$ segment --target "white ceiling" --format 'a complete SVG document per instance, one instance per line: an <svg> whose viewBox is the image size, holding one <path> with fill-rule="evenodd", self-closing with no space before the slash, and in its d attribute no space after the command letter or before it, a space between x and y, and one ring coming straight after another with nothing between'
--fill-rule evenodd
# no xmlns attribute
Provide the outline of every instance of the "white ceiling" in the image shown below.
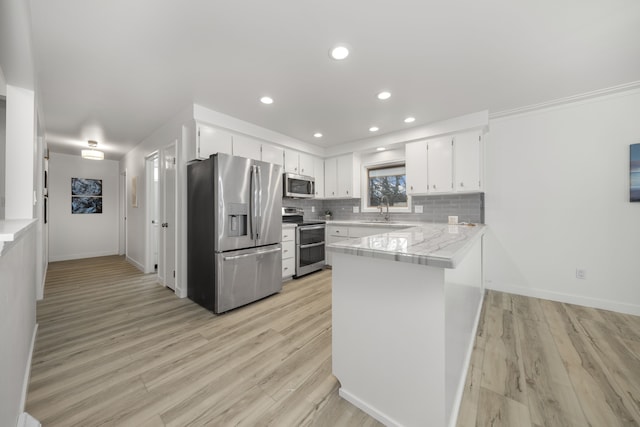
<svg viewBox="0 0 640 427"><path fill-rule="evenodd" d="M38 86L50 151L77 154L87 139L97 139L109 158L118 159L177 112L195 103L301 140L326 147L372 136L368 127L378 125L382 134L483 110L497 112L633 82L640 81L640 2L636 0L544 0L520 2L509 0L392 0L225 0L109 0L31 0L33 43ZM328 58L329 47L340 41L351 46L351 56L341 63ZM393 96L385 102L375 99L380 90L390 90ZM268 107L257 100L266 93L276 101ZM402 120L411 114L417 121L409 126ZM314 131L325 134L321 141L312 137Z"/></svg>

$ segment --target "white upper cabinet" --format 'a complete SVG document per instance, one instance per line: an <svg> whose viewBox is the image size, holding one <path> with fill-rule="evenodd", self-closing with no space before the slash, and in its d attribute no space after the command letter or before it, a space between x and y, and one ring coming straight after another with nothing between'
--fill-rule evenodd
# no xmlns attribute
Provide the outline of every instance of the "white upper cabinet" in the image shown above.
<svg viewBox="0 0 640 427"><path fill-rule="evenodd" d="M325 198L356 198L360 197L360 160L358 156L354 154L349 154L327 159L325 159Z"/></svg>
<svg viewBox="0 0 640 427"><path fill-rule="evenodd" d="M261 160L267 162L283 166L284 162L284 151L282 148L269 144L263 143L261 148L262 154Z"/></svg>
<svg viewBox="0 0 640 427"><path fill-rule="evenodd" d="M464 132L447 137L437 138L408 143L405 145L407 184L407 193L413 195L418 195L461 192L477 192L482 190L482 172L483 150L482 131L477 131Z"/></svg>
<svg viewBox="0 0 640 427"><path fill-rule="evenodd" d="M299 153L299 175L315 176L314 167L314 156L309 155L304 153Z"/></svg>
<svg viewBox="0 0 640 427"><path fill-rule="evenodd" d="M284 168L286 172L309 176L314 176L314 157L310 155L293 150L288 149L284 149Z"/></svg>
<svg viewBox="0 0 640 427"><path fill-rule="evenodd" d="M453 137L447 137L427 140L428 152L428 159L427 168L429 189L428 193L445 193L453 191Z"/></svg>
<svg viewBox="0 0 640 427"><path fill-rule="evenodd" d="M325 178L324 182L325 198L334 198L338 197L337 176L337 158L324 159L324 168Z"/></svg>
<svg viewBox="0 0 640 427"><path fill-rule="evenodd" d="M315 189L315 198L325 198L325 182L324 161L322 158L314 157L314 165Z"/></svg>
<svg viewBox="0 0 640 427"><path fill-rule="evenodd" d="M408 194L426 194L428 191L428 177L426 165L428 161L427 158L428 151L426 141L418 141L405 144L405 163L406 169L407 191Z"/></svg>
<svg viewBox="0 0 640 427"><path fill-rule="evenodd" d="M456 192L469 192L480 191L482 188L482 158L483 146L482 135L480 131L473 131L455 135L454 142L454 184Z"/></svg>
<svg viewBox="0 0 640 427"><path fill-rule="evenodd" d="M272 163L282 166L283 164L283 149L279 147L272 145L244 135L233 135L233 153L234 155Z"/></svg>
<svg viewBox="0 0 640 427"><path fill-rule="evenodd" d="M219 152L227 154L232 154L232 135L229 133L206 125L196 124L195 135L196 142L195 147L196 149L195 158L202 159L207 159L211 155Z"/></svg>
<svg viewBox="0 0 640 427"><path fill-rule="evenodd" d="M241 135L233 135L233 156L239 156L256 160L261 160L261 147L262 143L260 141L247 136Z"/></svg>

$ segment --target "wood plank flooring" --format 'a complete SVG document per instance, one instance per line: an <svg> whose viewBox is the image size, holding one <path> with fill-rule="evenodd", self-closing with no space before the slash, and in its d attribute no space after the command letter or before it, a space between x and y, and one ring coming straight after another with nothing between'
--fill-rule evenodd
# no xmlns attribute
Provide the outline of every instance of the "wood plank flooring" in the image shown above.
<svg viewBox="0 0 640 427"><path fill-rule="evenodd" d="M640 317L492 291L486 294L458 420L457 427L480 426L521 426L525 427L548 426L568 427L573 426L640 426Z"/></svg>
<svg viewBox="0 0 640 427"><path fill-rule="evenodd" d="M217 317L187 299L179 299L168 289L158 284L154 275L143 275L120 256L87 259L49 264L44 300L38 303L37 312L39 328L33 360L26 410L47 426L129 425L134 426L267 426L380 426L376 421L338 396L338 382L331 372L331 271L326 271L286 283L280 294Z"/></svg>
<svg viewBox="0 0 640 427"><path fill-rule="evenodd" d="M331 373L331 270L286 283L282 293L218 317L186 299L180 299L156 282L155 275L143 275L120 256L50 263L43 301L38 303L38 330L26 410L47 426L129 425L134 426L380 426L376 421L338 396L339 383ZM458 420L458 427L477 426L640 426L640 317L491 291L486 294Z"/></svg>

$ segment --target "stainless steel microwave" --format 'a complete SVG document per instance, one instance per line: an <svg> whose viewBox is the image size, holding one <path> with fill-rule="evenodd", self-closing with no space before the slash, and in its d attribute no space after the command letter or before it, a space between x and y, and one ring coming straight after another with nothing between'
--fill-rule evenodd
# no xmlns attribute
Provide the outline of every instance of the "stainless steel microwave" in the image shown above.
<svg viewBox="0 0 640 427"><path fill-rule="evenodd" d="M290 173L285 173L283 177L283 196L293 198L313 198L315 195L315 181L314 177L307 176Z"/></svg>

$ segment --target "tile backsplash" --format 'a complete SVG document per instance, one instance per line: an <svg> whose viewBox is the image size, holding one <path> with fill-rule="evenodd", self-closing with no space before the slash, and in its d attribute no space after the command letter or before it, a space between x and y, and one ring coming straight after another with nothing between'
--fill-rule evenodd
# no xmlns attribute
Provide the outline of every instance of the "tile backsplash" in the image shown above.
<svg viewBox="0 0 640 427"><path fill-rule="evenodd" d="M458 222L484 223L484 193L474 193L470 194L433 195L412 197L412 206L414 211L417 204L423 206L423 213L390 213L391 221L419 221L441 223L446 223L450 215L458 216ZM324 212L329 209L332 213L332 220L373 220L381 218L378 212L371 213L353 213L353 207L361 207L361 199L330 199L326 200L312 199L294 199L284 198L283 206L303 207L305 219L316 219L324 216Z"/></svg>

